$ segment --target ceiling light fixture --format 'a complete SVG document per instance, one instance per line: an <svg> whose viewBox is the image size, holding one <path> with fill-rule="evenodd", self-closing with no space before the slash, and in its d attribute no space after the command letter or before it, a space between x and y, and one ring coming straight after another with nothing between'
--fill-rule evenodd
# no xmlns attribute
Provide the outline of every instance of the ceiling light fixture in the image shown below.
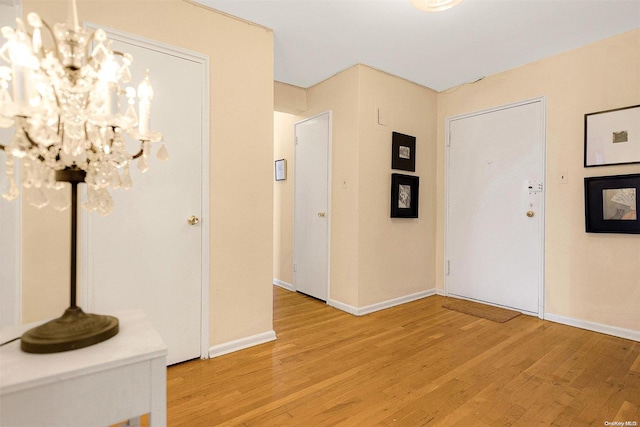
<svg viewBox="0 0 640 427"><path fill-rule="evenodd" d="M426 12L438 12L447 10L461 3L464 0L410 0L412 5L419 10Z"/></svg>

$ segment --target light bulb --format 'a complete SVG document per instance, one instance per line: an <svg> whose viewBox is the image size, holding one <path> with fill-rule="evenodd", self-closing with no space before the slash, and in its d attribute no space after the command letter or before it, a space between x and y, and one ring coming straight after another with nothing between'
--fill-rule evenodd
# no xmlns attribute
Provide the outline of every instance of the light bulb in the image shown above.
<svg viewBox="0 0 640 427"><path fill-rule="evenodd" d="M118 65L114 58L113 54L109 54L103 62L102 62L100 70L98 74L99 79L104 82L111 82L115 83L118 79Z"/></svg>
<svg viewBox="0 0 640 427"><path fill-rule="evenodd" d="M146 73L144 78L138 87L138 96L140 100L151 101L153 98L154 93L149 78L149 71L147 68Z"/></svg>

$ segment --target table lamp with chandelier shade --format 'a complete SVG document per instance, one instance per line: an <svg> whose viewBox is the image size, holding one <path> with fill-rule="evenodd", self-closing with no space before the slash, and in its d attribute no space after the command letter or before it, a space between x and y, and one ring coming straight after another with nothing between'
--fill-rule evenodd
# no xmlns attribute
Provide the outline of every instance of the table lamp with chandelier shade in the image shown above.
<svg viewBox="0 0 640 427"><path fill-rule="evenodd" d="M21 338L21 350L33 353L52 353L90 346L110 338L118 333L118 320L111 316L85 313L76 304L77 272L78 183L86 182L86 202L82 204L85 209L107 216L115 206L108 189L129 189L132 185L129 169L133 159L141 172L148 170L151 144L162 140L162 134L150 130L150 109L153 92L148 71L137 89L126 86L132 79L130 68L133 58L129 54L111 50L105 31L99 29L92 31L79 26L75 0L71 0L68 22L55 24L52 29L37 13L28 13L26 24L18 18L16 28L2 27L1 33L6 42L0 48L0 127L15 127L15 133L9 142L0 141L0 148L6 153L6 177L9 183L3 198L14 201L19 195L18 181L32 193L29 202L38 208L50 205L59 210L71 209L71 256L70 305L62 316L26 332ZM157 159L164 162L169 157L163 144L157 152ZM71 184L71 200L67 199L62 191L64 182ZM131 154L126 148L135 140L137 152ZM16 162L21 162L22 179L16 175Z"/></svg>

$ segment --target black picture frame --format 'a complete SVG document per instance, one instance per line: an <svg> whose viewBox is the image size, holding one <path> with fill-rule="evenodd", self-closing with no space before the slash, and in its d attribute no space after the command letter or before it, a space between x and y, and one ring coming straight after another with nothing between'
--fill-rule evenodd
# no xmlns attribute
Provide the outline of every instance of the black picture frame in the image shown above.
<svg viewBox="0 0 640 427"><path fill-rule="evenodd" d="M390 214L391 218L418 218L419 192L419 177L415 176L393 173L391 176L391 210Z"/></svg>
<svg viewBox="0 0 640 427"><path fill-rule="evenodd" d="M584 119L584 167L593 167L640 163L640 105L634 105L620 108L585 114Z"/></svg>
<svg viewBox="0 0 640 427"><path fill-rule="evenodd" d="M395 132L392 132L392 169L397 170L402 170L415 172L416 137Z"/></svg>
<svg viewBox="0 0 640 427"><path fill-rule="evenodd" d="M640 234L640 220L638 213L640 194L640 174L591 177L584 178L585 194L585 219L586 233L609 233Z"/></svg>

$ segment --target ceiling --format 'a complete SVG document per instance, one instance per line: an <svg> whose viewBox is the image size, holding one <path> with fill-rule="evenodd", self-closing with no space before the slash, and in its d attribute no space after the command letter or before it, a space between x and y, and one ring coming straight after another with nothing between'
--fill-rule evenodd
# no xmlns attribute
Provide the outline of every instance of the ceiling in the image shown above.
<svg viewBox="0 0 640 427"><path fill-rule="evenodd" d="M472 81L640 27L640 0L467 0L452 9L437 13L425 13L413 8L408 0L195 0L200 4L272 29L274 33L274 78L278 81L306 88L358 63L364 64L439 91Z"/></svg>

